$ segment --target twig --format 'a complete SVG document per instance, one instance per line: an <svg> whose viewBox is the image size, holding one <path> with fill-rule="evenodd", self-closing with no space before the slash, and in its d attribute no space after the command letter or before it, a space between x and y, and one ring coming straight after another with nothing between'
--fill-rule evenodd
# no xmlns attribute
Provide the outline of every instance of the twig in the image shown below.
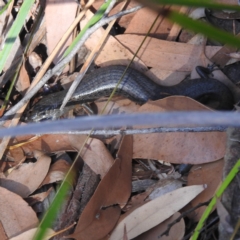
<svg viewBox="0 0 240 240"><path fill-rule="evenodd" d="M105 12L103 18L107 17L107 16L114 6L118 1L119 0L112 0Z"/></svg>
<svg viewBox="0 0 240 240"><path fill-rule="evenodd" d="M173 226L183 218L188 215L188 214L201 207L204 206L208 205L210 201L206 201L208 202L200 203L194 207L184 212L177 218L172 222L169 225L168 223L168 228L159 236L157 237L160 238L165 235L168 236L169 234L169 232Z"/></svg>
<svg viewBox="0 0 240 240"><path fill-rule="evenodd" d="M187 127L191 126L212 127L216 127L223 126L221 127L234 126L240 126L240 113L236 112L223 112L195 111L189 112L179 111L177 112L149 113L121 114L97 116L90 116L72 119L68 119L53 121L30 124L23 126L19 126L0 130L0 137L7 136L15 136L29 134L43 134L51 132L52 133L61 131L70 132L78 130L95 129L114 128L118 128L124 126L140 126L145 125L151 126L172 127Z"/></svg>
<svg viewBox="0 0 240 240"><path fill-rule="evenodd" d="M106 137L116 135L129 135L142 134L159 133L163 133L182 132L222 132L226 131L226 127L205 127L185 128L164 128L158 127L160 128L153 128L133 129L127 129L103 130L92 130L94 131L88 130L76 131L72 131L62 132L64 131L55 132L55 134L67 134L65 133L72 134L77 134L75 135L82 134L86 134L86 135L90 134L90 136L97 136L101 135Z"/></svg>
<svg viewBox="0 0 240 240"><path fill-rule="evenodd" d="M51 70L48 71L41 80L37 83L35 87L33 87L31 91L20 101L7 112L6 113L2 119L1 117L0 125L3 125L5 120L7 120L11 115L15 114L18 110L20 108L26 104L38 91L49 79L66 65L77 52L89 36L99 28L110 22L115 19L138 10L142 7L138 6L131 9L118 13L107 18L105 18L101 20L91 28L90 29L86 31L86 33L79 42L76 46L66 58L65 58L57 65Z"/></svg>

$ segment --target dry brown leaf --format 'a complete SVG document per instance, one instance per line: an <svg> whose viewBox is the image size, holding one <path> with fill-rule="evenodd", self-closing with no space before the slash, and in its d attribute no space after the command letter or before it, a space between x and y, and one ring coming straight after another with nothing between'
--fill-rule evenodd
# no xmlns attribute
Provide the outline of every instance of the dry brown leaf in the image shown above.
<svg viewBox="0 0 240 240"><path fill-rule="evenodd" d="M183 80L182 76L189 74L193 68L197 66L199 59L202 53L202 46L193 45L189 44L167 41L162 40L148 37L139 52L138 55L141 59L147 66L151 68L150 72L157 76L153 79L163 85L171 86L176 84ZM144 37L133 34L124 35L117 35L116 38L118 41L132 52L136 52L138 48ZM221 47L211 46L206 46L205 50L206 54L209 58L215 54Z"/></svg>
<svg viewBox="0 0 240 240"><path fill-rule="evenodd" d="M112 36L110 35L104 45L101 51L97 57L94 63L100 66L106 66L115 64L124 65L128 65L132 59L133 58L133 54L125 47L118 41ZM96 45L102 37L105 31L101 28L96 31L89 37L85 43L86 47L92 51ZM132 63L132 67L136 68L138 70L144 72L148 70L148 69L144 63L137 57L136 57ZM81 22L81 26L82 28L93 15L90 11L87 11L86 16L86 18L82 21Z"/></svg>
<svg viewBox="0 0 240 240"><path fill-rule="evenodd" d="M19 166L12 171L11 172L5 179L2 175L2 178L0 180L0 185L5 188L19 195L24 198L28 196L38 188L43 180L46 176L51 162L51 158L36 151L35 156L38 160L34 163L25 163Z"/></svg>
<svg viewBox="0 0 240 240"><path fill-rule="evenodd" d="M149 36L160 39L165 39L167 38L172 26L173 26L173 23L168 20L169 19L163 17L163 15L159 15L159 13L151 9L145 7L136 12L133 18L124 33L125 34L131 34L146 35L157 16L159 17L151 30L149 34Z"/></svg>
<svg viewBox="0 0 240 240"><path fill-rule="evenodd" d="M207 201L213 197L215 192L217 188L221 182L224 163L223 159L220 160L215 162L209 163L193 166L188 176L188 181L187 185L189 186L199 184L206 184L207 188L193 200L192 200L190 204L189 202L188 209L194 207L200 203L202 203ZM199 221L203 213L206 208L206 206L202 206L194 211L193 213L188 216L195 221Z"/></svg>
<svg viewBox="0 0 240 240"><path fill-rule="evenodd" d="M127 235L129 239L133 238L148 230L162 222L171 216L171 215L179 210L200 193L204 190L204 187L201 185L197 186L193 186L181 188L166 194L149 202L138 208L121 221L114 230L111 235L109 240L118 240L122 239L124 231L124 225L126 225L127 231Z"/></svg>
<svg viewBox="0 0 240 240"><path fill-rule="evenodd" d="M37 228L32 228L34 229L31 229L22 233L15 237L8 239L11 240L29 240L33 239L35 232L36 234ZM43 240L47 240L51 238L51 234L52 235L56 233L51 229L47 229L46 234L44 238L41 239Z"/></svg>
<svg viewBox="0 0 240 240"><path fill-rule="evenodd" d="M119 151L117 155L118 157L115 161L113 165L104 177L98 186L98 187L93 196L88 203L80 217L79 221L74 233L67 237L78 239L76 240L85 239L93 239L95 240L100 239L107 235L114 227L120 215L121 211L120 205L125 205L131 193L131 183L132 161L132 136L127 136L123 138Z"/></svg>
<svg viewBox="0 0 240 240"><path fill-rule="evenodd" d="M167 162L175 163L196 164L205 163L215 161L223 157L226 149L225 143L226 143L226 132L200 132L196 133L186 132L181 133L175 132L177 133L164 133L144 134L134 135L134 139L133 156L134 158L163 160ZM179 111L190 111L194 110L198 111L205 110L209 110L207 107L189 98L185 97L174 96L153 102L149 102L139 108L139 112L152 112Z"/></svg>
<svg viewBox="0 0 240 240"><path fill-rule="evenodd" d="M45 11L46 31L47 43L48 51L49 55L53 50L71 24L74 20L76 15L77 6L77 2L73 0L60 0L56 1L52 0L47 0L46 3ZM59 61L66 48L70 44L72 40L72 36L70 35L64 46L61 49L55 58L53 62L56 63Z"/></svg>
<svg viewBox="0 0 240 240"><path fill-rule="evenodd" d="M87 136L88 135L75 135L63 134L61 135L47 134L40 137L34 141L33 142L29 142L22 146L22 148L27 156L32 156L34 150L38 150L47 153L62 151L76 151L84 142ZM25 142L29 139L33 137L28 135L26 136L21 136L16 138L18 142Z"/></svg>
<svg viewBox="0 0 240 240"><path fill-rule="evenodd" d="M24 63L21 67L19 74L18 79L15 86L17 90L18 91L23 95L25 94L27 90L30 85L30 79L25 67L25 65Z"/></svg>
<svg viewBox="0 0 240 240"><path fill-rule="evenodd" d="M97 174L100 174L101 178L105 175L115 161L107 149L103 142L97 139L89 139L87 143L85 144L85 148L82 150L80 155L83 159L86 164Z"/></svg>
<svg viewBox="0 0 240 240"><path fill-rule="evenodd" d="M98 113L102 112L103 108L104 110L105 108L104 114L113 114L128 113L137 112L140 106L134 102L128 99L124 98L122 98L119 96L120 97L116 97L110 101L106 107L105 109L106 102L106 99L100 99L95 102L96 105L98 110Z"/></svg>
<svg viewBox="0 0 240 240"><path fill-rule="evenodd" d="M52 183L62 181L64 178L70 167L70 164L66 161L61 159L52 164L47 175L41 184L41 186Z"/></svg>
<svg viewBox="0 0 240 240"><path fill-rule="evenodd" d="M4 188L0 187L0 221L2 222L4 229L6 233L9 238L13 237L27 230L37 226L38 224L38 219L35 212L32 209L19 195L15 194Z"/></svg>
<svg viewBox="0 0 240 240"><path fill-rule="evenodd" d="M180 215L179 211L178 213L177 211L175 214L166 220L155 227L142 234L134 239L135 240L147 240L145 239L158 240L159 238L162 240L180 240L183 238L185 231L185 224L183 218L178 222L175 223L171 228L167 237L166 235L161 236L162 233L168 229L168 225L175 221Z"/></svg>

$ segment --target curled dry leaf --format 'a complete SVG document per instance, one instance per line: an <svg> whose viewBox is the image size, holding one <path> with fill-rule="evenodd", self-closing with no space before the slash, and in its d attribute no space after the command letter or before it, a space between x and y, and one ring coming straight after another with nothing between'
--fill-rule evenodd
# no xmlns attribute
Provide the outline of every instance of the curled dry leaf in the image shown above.
<svg viewBox="0 0 240 240"><path fill-rule="evenodd" d="M37 141L30 142L22 146L23 150L28 156L32 154L34 150L42 151L47 153L61 151L76 151L82 148L82 146L85 142L87 135L74 135L66 134L52 135L44 135L36 140ZM100 174L102 178L106 173L113 163L113 159L109 152L106 148L103 142L97 139L90 138L83 148L80 155L83 159L95 173ZM25 141L23 136L17 139L20 141ZM26 135L25 140L31 137L27 136Z"/></svg>
<svg viewBox="0 0 240 240"><path fill-rule="evenodd" d="M8 237L10 238L15 236L29 229L36 227L38 223L38 219L35 212L32 209L19 195L15 194L4 188L0 187L0 220Z"/></svg>
<svg viewBox="0 0 240 240"><path fill-rule="evenodd" d="M73 234L67 237L78 239L76 240L91 239L95 239L93 240L101 239L107 235L113 228L117 222L121 212L121 208L120 205L125 205L131 193L131 183L132 161L132 136L127 136L123 138L119 151L117 155L118 157L110 169L99 184L97 189L85 208L81 215L75 230Z"/></svg>
<svg viewBox="0 0 240 240"><path fill-rule="evenodd" d="M35 203L42 202L47 198L50 194L55 195L55 192L53 186L52 188L51 186L48 190L40 193L34 194L24 199L29 203L30 207L31 206L35 204ZM54 191L54 194L51 193L53 193Z"/></svg>
<svg viewBox="0 0 240 240"><path fill-rule="evenodd" d="M159 238L162 240L180 240L183 238L185 230L185 224L183 218L178 222L175 223L171 228L168 234L168 236L165 235L161 236L163 232L165 232L168 228L169 224L173 223L180 215L180 214L181 213L177 212L175 214L163 222L147 231L134 239L135 240L147 240L145 239L158 240Z"/></svg>
<svg viewBox="0 0 240 240"><path fill-rule="evenodd" d="M53 164L51 166L47 175L41 184L41 186L52 183L62 181L64 178L70 167L70 165L67 161L63 160L59 159L61 160L59 160Z"/></svg>
<svg viewBox="0 0 240 240"><path fill-rule="evenodd" d="M34 229L31 229L22 233L15 237L10 238L9 240L28 240L33 239L35 232L36 234L37 228L32 228ZM51 229L47 229L46 234L42 240L46 240L50 239L53 234L55 234L55 232Z"/></svg>
<svg viewBox="0 0 240 240"><path fill-rule="evenodd" d="M223 159L222 159L215 162L202 164L194 166L191 169L188 176L188 181L187 185L189 186L199 184L206 184L207 188L200 194L194 199L190 202L187 208L191 208L196 206L199 204L207 201L213 197L216 190L220 183L221 183L223 171L224 161ZM188 216L189 217L195 221L199 221L203 213L207 206L203 206L197 209Z"/></svg>
<svg viewBox="0 0 240 240"><path fill-rule="evenodd" d="M173 163L197 164L215 161L223 157L226 149L225 143L226 143L226 132L195 132L197 133L189 132L177 132L175 133L166 133L142 134L134 135L133 158L149 159L147 158L162 160ZM197 110L195 111L209 110L207 107L187 97L174 96L153 102L148 102L139 108L139 112L154 112L177 111L179 110L186 111Z"/></svg>
<svg viewBox="0 0 240 240"><path fill-rule="evenodd" d="M1 179L0 178L0 183L1 187L7 188L8 190L13 192L19 195L23 198L28 196L38 188L45 177L46 177L51 161L50 157L47 156L42 153L35 151L35 156L38 160L34 163L25 163L19 166L12 171L11 172L5 179L3 175Z"/></svg>
<svg viewBox="0 0 240 240"><path fill-rule="evenodd" d="M127 235L129 239L133 238L148 230L162 222L171 216L171 215L179 210L200 193L204 190L204 187L201 185L197 186L193 186L181 188L166 194L151 201L138 208L121 221L114 230L110 236L110 240L119 240L123 238L124 229L124 225L126 225L127 231Z"/></svg>

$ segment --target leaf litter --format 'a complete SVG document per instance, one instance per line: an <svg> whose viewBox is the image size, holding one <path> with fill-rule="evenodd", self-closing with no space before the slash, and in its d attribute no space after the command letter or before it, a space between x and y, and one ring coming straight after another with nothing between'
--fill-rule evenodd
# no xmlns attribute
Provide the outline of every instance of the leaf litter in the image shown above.
<svg viewBox="0 0 240 240"><path fill-rule="evenodd" d="M108 137L91 138L85 142L87 135L77 135L63 134L38 136L35 141L28 141L32 136L23 136L12 140L11 146L19 142L24 144L15 149L7 149L1 168L0 189L2 198L1 205L1 234L11 239L32 239L39 221L38 217L45 212L40 210L42 204L51 200L51 196L71 167L76 152L81 150L75 177L75 182L65 203L70 209L75 209L70 204L72 195L79 196L74 188L78 179L84 179L80 172L88 166L90 171L101 179L95 191L91 194L87 187L82 186L81 190L90 196L82 210L80 215L76 216L78 222L65 237L81 239L157 239L163 233L162 239L168 239L167 234L173 237L177 234L179 240L183 237L186 227L179 211L186 211L211 198L220 182L223 164L223 159L226 149L226 132L200 132L196 133L186 132L184 133L159 133L118 137L114 136ZM160 16L158 24L152 31L134 61L132 66L145 74L154 81L162 85L171 86L178 83L198 65L202 55L202 45L175 41L181 29ZM156 13L144 7L138 12L122 17L119 22L120 26L126 29L124 33L109 36L95 60L95 64L102 67L117 64L125 65L129 63L141 42L149 26L147 19L155 17ZM78 4L74 1L60 1L57 7L50 1L46 1L45 18L35 33L36 37L32 45L44 44L49 54L73 20ZM154 102L150 101L141 106L123 97L116 97L109 102L105 113L112 114L120 114L138 112L161 112L179 110L183 111L204 110L212 110L190 98L173 96ZM29 86L29 81L38 70L44 60L30 47L31 51L27 57L27 61L32 62L35 73L29 71L24 63L21 68L16 87L19 94L24 94ZM85 46L91 51L101 38L105 30L101 28L86 40ZM173 164L194 164L188 176L179 177ZM149 185L141 186L143 190L132 193L133 182L140 180L155 180ZM209 59L221 50L221 46L205 46L205 52ZM194 221L198 221L205 207L200 207L187 216ZM96 101L94 106L98 113L102 112L106 99L102 98ZM55 63L61 58L62 52L72 41L70 36L62 49L55 57ZM93 9L87 11L86 17L81 21L81 27L85 25L93 14ZM69 156L70 162L63 159L56 160L56 156L59 152L63 152ZM94 1L93 8L98 9L104 0ZM2 87L9 76L5 73L0 82ZM118 12L120 8L120 3L113 8L110 14ZM66 67L61 77L71 78ZM22 51L23 43L19 42L16 48ZM130 2L127 8L135 7L137 3ZM5 65L7 71L16 65ZM168 168L158 160L170 163ZM60 215L56 216L64 222L65 218ZM40 93L43 94L52 83ZM180 221L175 223L175 219L181 217ZM72 10L66 11L66 6ZM36 209L36 202L40 206ZM62 20L61 25L57 19ZM53 79L54 84L58 79ZM172 227L167 229L172 222Z"/></svg>

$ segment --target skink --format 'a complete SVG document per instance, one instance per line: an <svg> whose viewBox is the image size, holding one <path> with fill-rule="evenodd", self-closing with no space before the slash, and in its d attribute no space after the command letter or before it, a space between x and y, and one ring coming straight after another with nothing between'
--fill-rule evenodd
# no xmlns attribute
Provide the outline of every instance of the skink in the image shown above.
<svg viewBox="0 0 240 240"><path fill-rule="evenodd" d="M216 109L223 110L227 110L232 109L234 102L231 91L223 84L217 80L209 78L207 79L203 79L185 80L176 85L169 87L158 85L143 74L132 68L129 68L117 88L116 95L121 95L139 104L143 104L149 100L157 100L172 95L180 95L189 97L204 103L205 100L210 98L218 103ZM101 97L109 96L116 86L126 67L117 65L118 66L110 66L99 69L85 76L80 84L77 88L67 106L75 105L79 103L84 103L93 101ZM40 121L44 119L49 119L58 117L63 113L58 110L66 94L66 90L51 94L43 98L33 106L33 110L28 117L28 120L33 121Z"/></svg>

